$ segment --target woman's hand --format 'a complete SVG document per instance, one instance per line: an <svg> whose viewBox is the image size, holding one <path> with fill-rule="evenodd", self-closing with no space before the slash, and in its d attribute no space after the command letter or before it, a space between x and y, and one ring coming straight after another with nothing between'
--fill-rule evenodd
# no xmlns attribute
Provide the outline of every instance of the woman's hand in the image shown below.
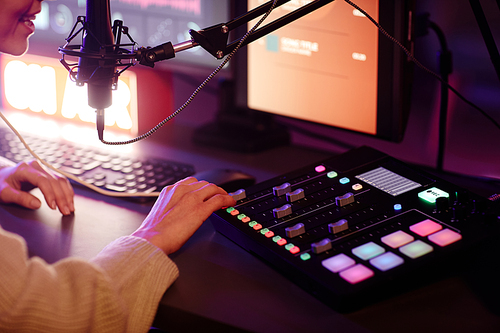
<svg viewBox="0 0 500 333"><path fill-rule="evenodd" d="M204 181L197 181L195 178L189 177L163 189L158 199L147 217L139 228L132 235L144 238L161 249L167 254L177 251L194 233L209 216L215 211L224 207L234 206L235 200L219 187Z"/></svg>
<svg viewBox="0 0 500 333"><path fill-rule="evenodd" d="M49 207L54 210L58 208L63 215L68 215L74 212L74 192L70 183L66 178L46 171L37 161L32 161L27 163L23 162L11 167L5 167L0 170L0 203L14 203L30 209L40 209L41 203L37 197L27 192L38 186L44 196Z"/></svg>

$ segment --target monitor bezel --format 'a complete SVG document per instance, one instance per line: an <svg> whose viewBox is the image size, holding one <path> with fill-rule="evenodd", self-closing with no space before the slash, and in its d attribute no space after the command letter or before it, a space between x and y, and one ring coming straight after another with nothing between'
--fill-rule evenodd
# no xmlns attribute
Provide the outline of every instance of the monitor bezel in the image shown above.
<svg viewBox="0 0 500 333"><path fill-rule="evenodd" d="M410 110L411 85L412 81L413 64L401 49L391 40L379 32L378 51L378 73L384 73L384 75L378 75L377 83L378 87L377 96L377 122L375 134L368 134L338 127L285 116L262 110L252 110L248 108L247 93L247 49L243 48L237 53L232 66L235 88L235 104L238 109L247 109L247 112L253 112L271 114L276 118L291 119L299 121L337 129L351 133L356 133L393 142L399 142L403 140ZM387 33L393 37L413 53L413 24L414 0L379 0L379 23ZM247 1L234 3L236 13L241 14L247 11Z"/></svg>

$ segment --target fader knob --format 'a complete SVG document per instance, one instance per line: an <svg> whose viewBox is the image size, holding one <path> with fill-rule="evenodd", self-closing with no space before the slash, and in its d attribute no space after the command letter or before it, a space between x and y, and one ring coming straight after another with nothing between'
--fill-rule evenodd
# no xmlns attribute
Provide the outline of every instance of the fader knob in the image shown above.
<svg viewBox="0 0 500 333"><path fill-rule="evenodd" d="M228 194L233 197L236 201L241 200L246 198L246 193L244 189L241 189L234 192Z"/></svg>
<svg viewBox="0 0 500 333"><path fill-rule="evenodd" d="M299 223L295 225L294 226L285 228L285 230L287 237L292 238L299 236L305 233L305 227L303 223Z"/></svg>
<svg viewBox="0 0 500 333"><path fill-rule="evenodd" d="M286 196L288 202L294 202L304 198L305 196L304 190L300 188L292 192L287 193Z"/></svg>
<svg viewBox="0 0 500 333"><path fill-rule="evenodd" d="M292 213L292 209L291 205L287 204L283 206L278 208L273 209L273 214L275 218L281 218L285 216L289 215Z"/></svg>
<svg viewBox="0 0 500 333"><path fill-rule="evenodd" d="M318 242L314 243L311 244L311 248L314 253L317 254L325 252L331 249L332 247L331 240L327 238L324 239Z"/></svg>
<svg viewBox="0 0 500 333"><path fill-rule="evenodd" d="M283 185L273 187L273 194L276 196L280 196L284 195L289 192L291 192L291 185L292 184L288 183L281 184Z"/></svg>
<svg viewBox="0 0 500 333"><path fill-rule="evenodd" d="M342 207L354 202L354 197L353 193L348 192L345 195L336 197L335 200L338 207Z"/></svg>
<svg viewBox="0 0 500 333"><path fill-rule="evenodd" d="M447 197L438 197L435 202L436 210L437 213L440 213L448 211L449 207L449 201Z"/></svg>
<svg viewBox="0 0 500 333"><path fill-rule="evenodd" d="M346 219L342 219L338 221L333 223L329 223L328 228L330 233L336 234L343 231L348 229L348 222Z"/></svg>

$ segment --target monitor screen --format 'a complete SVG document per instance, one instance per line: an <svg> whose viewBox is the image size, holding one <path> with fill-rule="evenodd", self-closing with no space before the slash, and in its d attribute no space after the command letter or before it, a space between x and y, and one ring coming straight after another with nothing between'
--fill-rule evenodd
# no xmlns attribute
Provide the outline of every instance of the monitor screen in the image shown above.
<svg viewBox="0 0 500 333"><path fill-rule="evenodd" d="M237 72L237 104L251 109L356 132L392 141L400 141L403 137L409 106L409 87L411 66L403 52L388 39L380 34L376 26L358 10L343 1L337 0L296 21L265 36L242 49L244 59L239 61ZM388 0L359 0L355 3L372 16L392 35L406 46L411 48L411 11L408 1ZM301 1L291 1L275 9L268 22L289 13L307 2ZM246 11L265 2L261 0L248 0Z"/></svg>

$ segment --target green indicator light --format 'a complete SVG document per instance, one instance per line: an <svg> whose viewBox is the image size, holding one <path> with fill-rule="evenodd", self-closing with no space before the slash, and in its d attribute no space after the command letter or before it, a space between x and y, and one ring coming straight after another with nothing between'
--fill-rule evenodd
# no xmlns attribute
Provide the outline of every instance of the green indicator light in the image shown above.
<svg viewBox="0 0 500 333"><path fill-rule="evenodd" d="M241 220L245 217L247 216L244 214L240 214L236 217L240 220Z"/></svg>
<svg viewBox="0 0 500 333"><path fill-rule="evenodd" d="M309 260L311 257L312 256L308 253L304 253L300 255L300 258L304 261Z"/></svg>
<svg viewBox="0 0 500 333"><path fill-rule="evenodd" d="M262 234L265 234L270 231L269 230L268 228L264 228L260 230L261 235Z"/></svg>
<svg viewBox="0 0 500 333"><path fill-rule="evenodd" d="M227 213L230 213L234 210L236 209L233 207L228 207L226 210Z"/></svg>
<svg viewBox="0 0 500 333"><path fill-rule="evenodd" d="M289 243L285 245L285 249L289 251L296 245L291 244L293 243Z"/></svg>
<svg viewBox="0 0 500 333"><path fill-rule="evenodd" d="M332 179L333 178L337 177L338 175L338 173L334 171L331 171L327 173L327 177Z"/></svg>
<svg viewBox="0 0 500 333"><path fill-rule="evenodd" d="M448 193L435 187L432 188L418 193L418 197L429 202L430 203L435 203L436 199L439 197L449 197Z"/></svg>
<svg viewBox="0 0 500 333"><path fill-rule="evenodd" d="M253 228L256 224L259 224L255 221L252 221L248 223L249 227Z"/></svg>
<svg viewBox="0 0 500 333"><path fill-rule="evenodd" d="M275 236L271 239L275 242L277 242L282 238L279 236Z"/></svg>

